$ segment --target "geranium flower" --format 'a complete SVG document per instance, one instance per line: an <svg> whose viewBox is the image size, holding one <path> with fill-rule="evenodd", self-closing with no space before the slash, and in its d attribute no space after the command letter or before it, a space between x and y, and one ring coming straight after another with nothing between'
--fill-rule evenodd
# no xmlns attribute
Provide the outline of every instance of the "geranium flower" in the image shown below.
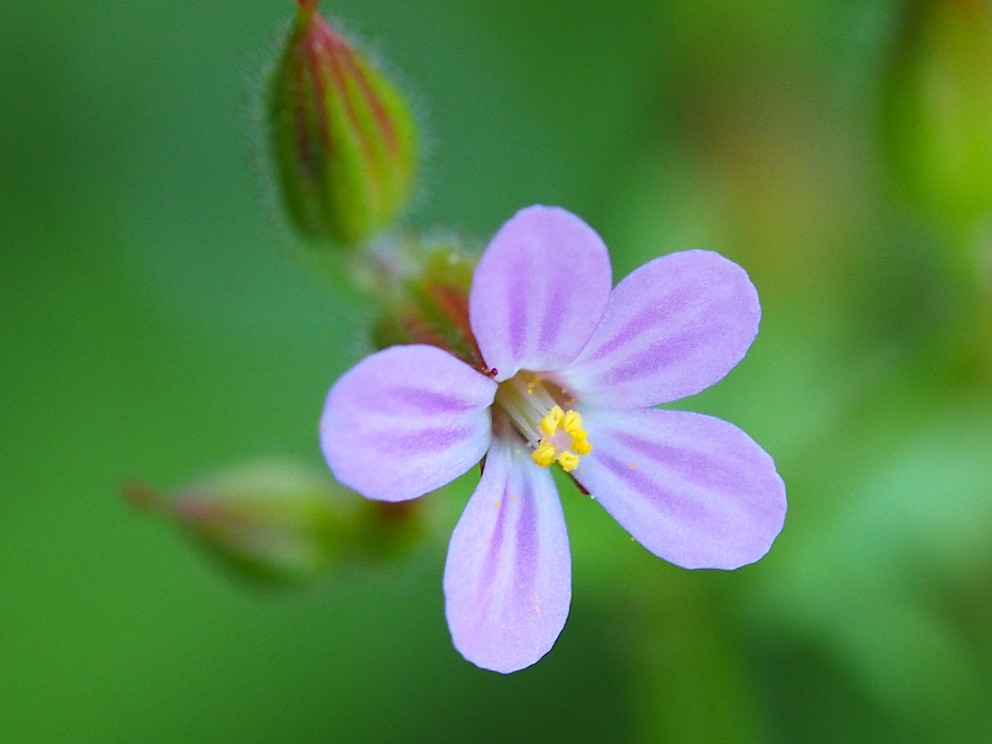
<svg viewBox="0 0 992 744"><path fill-rule="evenodd" d="M390 501L412 499L442 487L485 458L483 473L451 537L443 579L446 616L455 647L475 665L507 674L533 664L551 648L564 626L571 598L570 552L564 517L550 467L556 464L593 496L645 548L680 567L733 569L763 557L782 527L786 508L784 485L770 456L741 430L719 418L652 407L698 393L724 377L743 357L757 333L760 311L757 293L743 269L713 252L693 250L650 260L613 288L606 245L588 225L563 209L534 206L521 211L503 226L480 258L469 293L470 325L487 368L479 371L438 347L420 345L396 346L373 354L342 376L329 392L321 423L321 447L337 479L369 498Z"/></svg>

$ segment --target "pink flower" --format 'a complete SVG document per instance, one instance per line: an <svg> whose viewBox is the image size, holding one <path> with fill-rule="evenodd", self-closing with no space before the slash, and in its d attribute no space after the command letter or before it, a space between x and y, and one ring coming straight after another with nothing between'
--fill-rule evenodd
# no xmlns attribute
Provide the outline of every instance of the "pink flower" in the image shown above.
<svg viewBox="0 0 992 744"><path fill-rule="evenodd" d="M682 567L733 569L763 557L782 527L786 510L785 487L770 456L740 429L715 417L652 407L692 395L719 381L741 360L755 337L761 313L756 291L742 268L710 251L687 251L652 260L613 287L607 247L582 220L562 209L536 206L519 211L496 235L479 261L468 298L471 327L488 369L480 372L439 348L417 345L391 347L367 358L339 379L328 395L321 424L322 450L337 479L369 498L390 501L410 500L443 486L485 458L484 472L451 537L444 576L446 615L455 646L470 662L505 674L534 664L551 648L565 624L571 597L570 554L565 522L550 467L556 463L597 500L644 548Z"/></svg>

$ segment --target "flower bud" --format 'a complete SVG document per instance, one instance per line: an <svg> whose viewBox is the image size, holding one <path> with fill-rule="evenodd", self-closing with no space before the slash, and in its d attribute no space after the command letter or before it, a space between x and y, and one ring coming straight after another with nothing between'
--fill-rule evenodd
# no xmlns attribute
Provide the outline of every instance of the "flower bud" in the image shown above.
<svg viewBox="0 0 992 744"><path fill-rule="evenodd" d="M986 0L914 0L908 4L885 94L883 120L889 159L898 184L912 201L943 217L973 219L992 211L992 11Z"/></svg>
<svg viewBox="0 0 992 744"><path fill-rule="evenodd" d="M186 534L229 567L254 579L297 583L317 578L343 566L375 563L401 555L424 530L410 504L395 505L370 502L335 482L324 469L314 469L291 461L273 460L251 463L208 477L173 493L164 493L138 482L129 483L124 490L125 498L136 507L161 514L174 521Z"/></svg>
<svg viewBox="0 0 992 744"><path fill-rule="evenodd" d="M444 349L468 364L482 371L486 370L469 322L468 297L475 261L452 244L429 247L415 247L412 254L405 257L408 273L398 278L394 286L382 289L379 294L386 298L373 331L373 343L380 349L403 344L428 344Z"/></svg>
<svg viewBox="0 0 992 744"><path fill-rule="evenodd" d="M416 163L416 133L412 114L404 98L377 69L318 14L315 0L299 0L299 11L271 80L267 113L270 145L283 202L292 223L306 238L358 245L394 222L410 195Z"/></svg>

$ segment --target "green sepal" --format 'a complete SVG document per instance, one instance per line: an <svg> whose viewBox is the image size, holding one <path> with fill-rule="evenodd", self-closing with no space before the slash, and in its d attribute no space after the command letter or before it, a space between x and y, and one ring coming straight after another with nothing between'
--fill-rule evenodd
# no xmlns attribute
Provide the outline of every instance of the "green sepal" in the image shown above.
<svg viewBox="0 0 992 744"><path fill-rule="evenodd" d="M373 329L373 343L377 348L416 343L433 345L446 350L471 366L485 372L485 365L470 326L468 307L470 289L475 260L452 243L419 249L411 264L416 267L391 290Z"/></svg>

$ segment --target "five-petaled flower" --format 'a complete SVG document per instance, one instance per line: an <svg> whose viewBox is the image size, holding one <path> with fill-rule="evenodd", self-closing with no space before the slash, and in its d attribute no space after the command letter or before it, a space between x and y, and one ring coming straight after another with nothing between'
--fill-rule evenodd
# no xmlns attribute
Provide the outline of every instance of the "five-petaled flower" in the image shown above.
<svg viewBox="0 0 992 744"><path fill-rule="evenodd" d="M501 228L480 259L469 293L470 325L487 368L480 371L433 345L396 346L371 355L344 375L329 392L321 423L321 445L336 478L369 498L392 502L415 498L443 486L485 458L483 474L451 537L443 580L446 616L456 649L477 666L506 673L534 664L551 648L564 626L571 598L570 553L562 509L549 466L556 462L648 550L682 567L733 569L763 557L782 527L786 509L785 488L770 456L740 429L716 417L653 407L692 395L720 380L742 359L757 333L760 311L757 293L743 269L713 252L693 250L652 259L613 288L608 252L597 233L564 209L536 206L522 210Z"/></svg>

